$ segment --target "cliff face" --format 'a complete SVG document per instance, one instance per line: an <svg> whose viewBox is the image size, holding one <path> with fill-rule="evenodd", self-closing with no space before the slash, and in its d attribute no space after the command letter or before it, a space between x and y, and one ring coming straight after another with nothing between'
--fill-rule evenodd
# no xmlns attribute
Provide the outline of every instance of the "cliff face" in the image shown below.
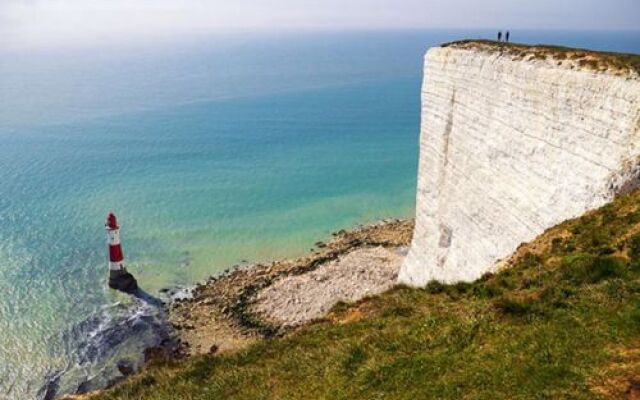
<svg viewBox="0 0 640 400"><path fill-rule="evenodd" d="M548 227L610 201L618 192L632 189L640 175L640 80L636 71L615 71L604 66L589 68L593 56L585 52L582 62L569 53L562 56L515 54L493 48L454 46L431 48L425 57L416 222L412 245L399 276L399 282L420 286L433 279L448 282L474 280L493 268L499 260L511 254L521 242L530 240Z"/></svg>

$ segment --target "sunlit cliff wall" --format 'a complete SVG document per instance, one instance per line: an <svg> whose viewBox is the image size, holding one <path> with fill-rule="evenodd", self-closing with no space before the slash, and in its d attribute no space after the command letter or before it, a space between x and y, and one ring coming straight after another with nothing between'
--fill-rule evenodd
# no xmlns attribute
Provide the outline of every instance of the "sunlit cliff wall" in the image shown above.
<svg viewBox="0 0 640 400"><path fill-rule="evenodd" d="M601 205L635 184L640 171L637 160L640 150L640 80L636 71L621 69L598 58L597 53L580 53L510 49L506 51L498 46L465 44L431 48L425 56L416 222L413 242L400 274L400 282L420 287L432 279L449 282L474 280L494 268L497 262L514 251L521 242L530 240L550 226Z"/></svg>

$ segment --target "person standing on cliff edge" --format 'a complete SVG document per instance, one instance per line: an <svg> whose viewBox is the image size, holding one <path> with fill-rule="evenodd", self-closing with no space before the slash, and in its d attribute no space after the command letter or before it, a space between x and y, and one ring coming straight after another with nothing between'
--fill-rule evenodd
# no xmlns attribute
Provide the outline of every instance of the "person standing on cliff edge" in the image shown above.
<svg viewBox="0 0 640 400"><path fill-rule="evenodd" d="M508 44L510 36L510 32L508 31L506 31L505 38L505 42L507 42Z"/></svg>
<svg viewBox="0 0 640 400"><path fill-rule="evenodd" d="M499 31L497 35L497 39L499 43L500 42L502 38L502 31Z"/></svg>

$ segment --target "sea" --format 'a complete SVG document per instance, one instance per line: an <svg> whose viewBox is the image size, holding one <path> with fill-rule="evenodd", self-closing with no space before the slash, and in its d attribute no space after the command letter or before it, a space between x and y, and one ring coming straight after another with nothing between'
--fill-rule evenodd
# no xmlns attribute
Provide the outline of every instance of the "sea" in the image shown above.
<svg viewBox="0 0 640 400"><path fill-rule="evenodd" d="M432 45L462 38L493 38L497 30L415 30L411 31L242 33L92 47L20 50L0 48L0 399L50 399L57 395L101 388L119 377L118 364L141 365L143 348L157 343L165 335L159 301L167 301L166 288L185 288L231 267L301 255L337 230L386 218L414 216L420 113L420 94L423 54ZM512 41L563 45L602 50L640 53L640 32L511 31ZM136 276L145 296L129 297L106 288L107 256L104 220L110 210L118 216L127 268Z"/></svg>

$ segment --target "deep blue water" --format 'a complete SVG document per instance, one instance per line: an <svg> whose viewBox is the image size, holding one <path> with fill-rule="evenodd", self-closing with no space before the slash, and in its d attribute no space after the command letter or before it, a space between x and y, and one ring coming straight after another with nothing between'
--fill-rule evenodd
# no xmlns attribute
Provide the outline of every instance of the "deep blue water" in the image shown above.
<svg viewBox="0 0 640 400"><path fill-rule="evenodd" d="M154 296L165 286L192 284L243 260L251 262L301 254L335 230L386 217L404 217L413 215L419 127L419 101L423 54L430 45L467 37L493 37L494 31L415 31L399 32L225 36L133 47L17 52L0 51L0 333L0 396L18 399L33 397L45 377L61 375L60 392L75 391L79 382L94 378L97 386L113 373L113 362L127 357L137 361L140 349L154 339L144 316L148 308L105 288L106 254L103 226L105 214L112 209L120 218L126 262L143 287ZM513 41L556 44L615 51L640 52L640 33L552 32L517 32L512 32ZM137 335L123 335L110 329L125 320Z"/></svg>

